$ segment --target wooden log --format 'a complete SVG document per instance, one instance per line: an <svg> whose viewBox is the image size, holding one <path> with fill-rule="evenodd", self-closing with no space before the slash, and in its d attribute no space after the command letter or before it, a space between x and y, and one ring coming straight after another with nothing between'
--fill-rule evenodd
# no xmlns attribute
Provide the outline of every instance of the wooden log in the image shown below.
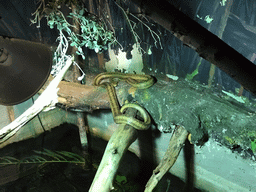
<svg viewBox="0 0 256 192"><path fill-rule="evenodd" d="M192 142L199 144L203 142L212 136L220 142L230 147L239 146L243 149L251 148L251 141L254 141L256 134L254 128L256 121L254 117L256 103L240 97L232 98L220 90L213 88L211 89L196 82L180 79L176 81L170 79L169 81L163 80L165 77L157 77L157 83L147 90L138 90L123 82L119 82L119 84L116 88L118 98L121 106L127 98L133 99L139 102L150 114L160 130L165 132L171 130L171 125L181 125L192 134ZM60 89L58 93L59 97L64 98L60 101L64 106L85 111L91 111L97 109L110 109L108 96L105 88L90 86L95 74L88 77L88 85L82 85L69 82L61 82L59 86ZM244 138L251 138L249 140Z"/></svg>
<svg viewBox="0 0 256 192"><path fill-rule="evenodd" d="M90 192L109 192L113 187L113 181L120 163L123 156L131 144L136 140L137 136L137 130L132 127L129 125L122 125L122 124L118 126L118 128L113 134L108 143L102 159L94 179L89 191ZM125 115L134 117L136 114L136 110L132 109L127 109L127 111Z"/></svg>
<svg viewBox="0 0 256 192"><path fill-rule="evenodd" d="M104 88L100 87L92 86L92 80L97 75L87 75L87 80L90 82L85 85L78 83L63 81L59 83L58 88L59 88L58 95L58 100L60 105L67 109L73 109L77 111L84 112L92 112L93 110L102 109L108 109L110 108L108 95ZM48 84L52 81L53 77L50 76L47 82L39 92L40 95L43 91L44 91Z"/></svg>
<svg viewBox="0 0 256 192"><path fill-rule="evenodd" d="M174 81L173 80L165 81L158 77L158 82L150 88L146 90L137 90L122 82L116 87L118 98L121 106L126 99L131 100L133 99L139 102L150 114L154 121L157 125L159 130L166 132L170 131L172 125L181 125L192 134L192 142L200 144L201 140L211 137L215 138L221 143L226 145L232 148L238 145L243 149L251 148L251 142L256 139L254 125L256 124L255 115L255 102L247 101L240 103L236 100L226 95L222 92L216 89L210 89L198 83L181 79ZM92 111L98 109L110 109L107 92L104 88L78 84L69 82L61 82L58 87L60 88L58 94L60 103L68 109L69 107L85 111ZM42 132L36 130L32 135L34 137ZM64 115L70 117L75 114L65 112ZM57 123L64 122L66 117ZM94 76L91 76L89 79L93 80ZM46 125L50 124L46 121ZM56 125L53 122L52 126ZM56 114L58 118L59 113ZM50 119L54 117L49 116ZM76 122L76 120L71 121Z"/></svg>

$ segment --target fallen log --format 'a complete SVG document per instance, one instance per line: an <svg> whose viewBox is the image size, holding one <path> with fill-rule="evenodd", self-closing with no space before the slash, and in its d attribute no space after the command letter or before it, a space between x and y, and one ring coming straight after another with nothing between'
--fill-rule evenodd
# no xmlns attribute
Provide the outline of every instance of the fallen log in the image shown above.
<svg viewBox="0 0 256 192"><path fill-rule="evenodd" d="M178 81L170 80L161 80L164 78L157 78L158 82L147 90L140 90L133 88L126 83L120 82L116 89L121 106L125 100L136 101L142 105L149 113L160 131L165 132L171 132L173 126L178 125L183 126L186 130L192 134L192 142L196 144L202 144L210 137L216 138L219 142L232 148L237 147L244 149L252 148L251 144L256 138L256 133L254 126L256 122L255 117L255 103L243 97L238 97L233 94L227 94L227 92L214 88L210 89L196 82L180 79ZM69 102L62 102L68 107L77 107L82 111L90 110L111 108L109 107L107 92L102 88L85 85L77 85L74 89L79 92L79 98L73 97L72 99L67 93L63 92L63 88L72 92L74 83L64 83L59 85L59 94L68 101L74 101L71 106ZM90 88L89 95L82 91L86 87ZM92 97L101 99L93 100ZM65 85L69 85L67 89Z"/></svg>
<svg viewBox="0 0 256 192"><path fill-rule="evenodd" d="M174 125L182 125L186 130L192 134L192 143L201 144L207 140L207 138L212 137L216 139L221 143L231 148L241 147L243 149L252 149L252 145L256 138L256 132L253 126L256 124L254 103L245 99L245 103L241 103L217 89L210 89L198 83L181 79L177 81L171 80L163 80L157 76L158 82L147 90L138 90L133 88L126 83L120 82L116 89L118 98L121 105L128 99L130 101L138 101L150 114L154 123L155 123L160 131L165 132L171 132ZM99 109L110 109L107 92L104 88L87 85L82 85L74 83L62 81L59 85L58 98L59 104L63 106L68 110L70 108L74 110L77 109L81 111L88 112ZM56 113L56 117L62 114L66 116L65 118L58 117L58 123L64 123L67 117L67 121L77 123L72 117L76 114L66 112L60 109L55 109ZM39 120L34 118L30 123L39 126L34 126L34 130L33 135L25 136L22 134L24 139L31 137L35 137L43 132L39 123L32 123ZM54 128L50 126L59 126L53 121L49 120L52 124L47 122L46 125L49 125L48 129ZM88 76L88 82L91 82L95 75ZM47 111L41 114L42 115L51 118ZM7 143L18 141L17 138Z"/></svg>
<svg viewBox="0 0 256 192"><path fill-rule="evenodd" d="M87 75L87 84L83 85L79 83L68 82L66 81L61 81L58 86L59 90L58 95L58 106L68 109L72 111L88 112L92 112L93 110L104 109L108 109L110 108L108 95L104 88L100 87L97 87L92 85L92 81L96 75ZM43 91L44 91L48 84L52 81L53 77L51 75L48 80L39 92L40 95Z"/></svg>

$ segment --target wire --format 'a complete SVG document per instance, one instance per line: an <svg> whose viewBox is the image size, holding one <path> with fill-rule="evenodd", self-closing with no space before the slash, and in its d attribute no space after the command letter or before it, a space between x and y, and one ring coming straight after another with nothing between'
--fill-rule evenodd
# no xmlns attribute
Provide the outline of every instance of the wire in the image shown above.
<svg viewBox="0 0 256 192"><path fill-rule="evenodd" d="M38 113L37 115L38 119L42 128L43 128L44 132L46 132L46 131L43 125L40 117ZM34 98L32 96L32 101L34 105Z"/></svg>

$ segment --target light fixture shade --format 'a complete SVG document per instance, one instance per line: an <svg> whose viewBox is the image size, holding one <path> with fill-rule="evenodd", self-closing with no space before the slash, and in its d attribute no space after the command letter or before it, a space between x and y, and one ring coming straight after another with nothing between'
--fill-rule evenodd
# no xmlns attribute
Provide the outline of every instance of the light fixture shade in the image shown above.
<svg viewBox="0 0 256 192"><path fill-rule="evenodd" d="M50 73L52 66L52 54L50 48L42 44L14 38L6 38L0 37L0 105L15 105L20 103L30 98L39 91L46 81Z"/></svg>

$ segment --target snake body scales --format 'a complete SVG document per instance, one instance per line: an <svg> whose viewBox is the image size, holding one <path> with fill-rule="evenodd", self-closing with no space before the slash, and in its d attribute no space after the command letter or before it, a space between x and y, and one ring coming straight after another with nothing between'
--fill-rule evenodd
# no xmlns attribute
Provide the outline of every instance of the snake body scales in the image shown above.
<svg viewBox="0 0 256 192"><path fill-rule="evenodd" d="M137 129L142 130L148 129L151 123L151 120L149 115L146 110L139 105L132 103L130 103L123 105L120 110L119 104L114 86L116 86L118 80L123 80L134 87L140 89L146 89L150 87L154 84L154 80L151 76L147 75L129 74L122 73L118 72L107 72L99 74L95 77L94 81L94 85L97 86L101 86L105 87L108 93L110 99L110 103L111 109L115 123L120 124L128 124ZM144 120L145 121L141 121L133 117L128 117L124 115L123 116L124 111L128 108L133 108L139 111ZM107 80L108 79L110 80L107 82L103 80Z"/></svg>

